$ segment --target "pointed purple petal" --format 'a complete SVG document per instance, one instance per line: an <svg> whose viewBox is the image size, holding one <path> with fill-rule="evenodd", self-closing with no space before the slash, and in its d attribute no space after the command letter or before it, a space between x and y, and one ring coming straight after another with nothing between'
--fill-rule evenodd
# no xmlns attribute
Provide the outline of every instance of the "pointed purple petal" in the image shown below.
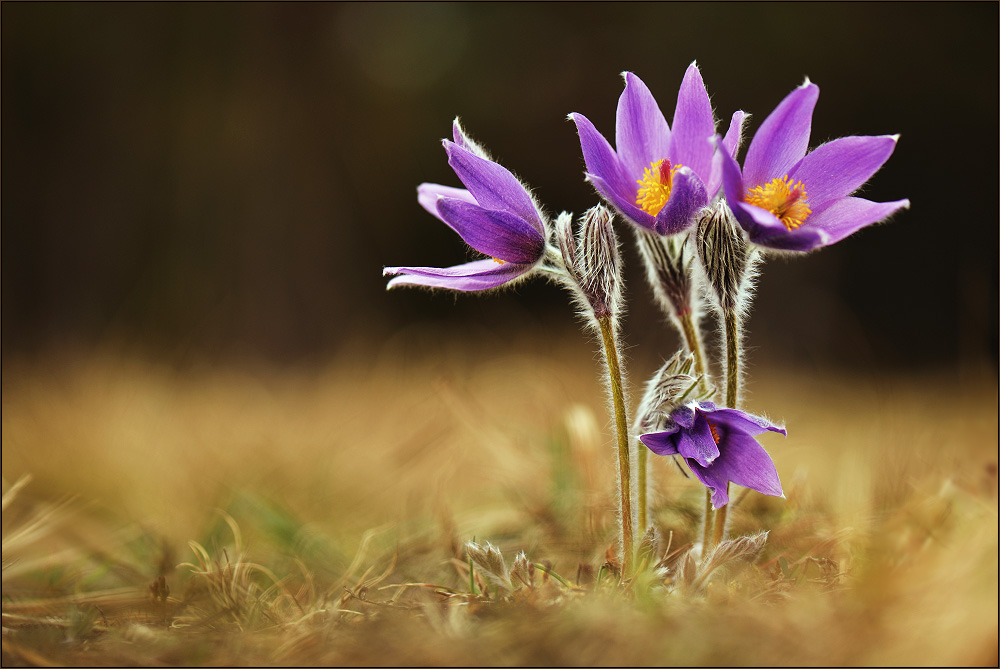
<svg viewBox="0 0 1000 669"><path fill-rule="evenodd" d="M438 203L438 209L443 219L451 227L472 247L480 252L506 262L532 264L538 261L544 250L544 239L532 224L508 212L487 210L477 205L455 199L441 198Z"/></svg>
<svg viewBox="0 0 1000 669"><path fill-rule="evenodd" d="M587 174L587 178L601 195L626 219L639 226L653 230L656 219L640 208L635 205L635 195L625 199L603 179L595 174Z"/></svg>
<svg viewBox="0 0 1000 669"><path fill-rule="evenodd" d="M544 234L544 228L538 213L532 200L525 188L510 171L497 163L480 157L452 142L444 140L443 144L449 157L449 163L460 179L484 209L509 212L530 223L540 234Z"/></svg>
<svg viewBox="0 0 1000 669"><path fill-rule="evenodd" d="M689 429L693 427L694 425L696 414L691 405L683 405L676 408L670 413L670 419L682 428Z"/></svg>
<svg viewBox="0 0 1000 669"><path fill-rule="evenodd" d="M837 139L819 146L803 158L800 163L789 172L789 180L801 180L806 190L808 201L814 209L830 200L847 196L862 186L890 157L895 147L898 136L854 136Z"/></svg>
<svg viewBox="0 0 1000 669"><path fill-rule="evenodd" d="M700 72L696 64L692 63L687 70L679 90L672 126L669 155L673 162L689 167L704 181L710 177L713 147L710 142L715 133L715 124L710 101Z"/></svg>
<svg viewBox="0 0 1000 669"><path fill-rule="evenodd" d="M717 134L712 142L713 146L713 152L709 177L706 183L706 191L710 199L714 198L722 184L723 176L723 154L729 157L736 174L739 174L739 168L735 160L742 138L742 128L747 115L741 111L736 111L733 116L725 138L719 140Z"/></svg>
<svg viewBox="0 0 1000 669"><path fill-rule="evenodd" d="M577 113L573 113L568 116L576 125L588 174L601 179L607 192L601 191L607 199L627 203L634 206L637 190L636 185L624 176L618 156L607 141L587 118Z"/></svg>
<svg viewBox="0 0 1000 669"><path fill-rule="evenodd" d="M776 425L765 418L734 409L719 409L707 414L706 418L715 424L723 426L727 432L738 431L753 435L757 435L767 431L771 431L786 435L786 429Z"/></svg>
<svg viewBox="0 0 1000 669"><path fill-rule="evenodd" d="M466 292L486 290L500 286L517 278L532 269L532 265L526 265L510 263L499 264L492 260L486 259L446 268L416 267L385 267L382 275L399 275L388 282L387 289L405 285L414 285L443 288Z"/></svg>
<svg viewBox="0 0 1000 669"><path fill-rule="evenodd" d="M679 233L694 224L696 214L707 205L709 199L704 185L696 173L686 166L682 166L673 176L673 183L669 198L666 204L657 215L655 220L654 229L662 235L669 235Z"/></svg>
<svg viewBox="0 0 1000 669"><path fill-rule="evenodd" d="M677 454L678 450L675 444L676 436L676 430L644 434L640 436L640 441L656 454L667 456Z"/></svg>
<svg viewBox="0 0 1000 669"><path fill-rule="evenodd" d="M824 245L834 244L862 228L885 219L901 209L909 207L910 203L908 199L897 201L880 203L854 197L847 197L832 202L822 208L814 211L805 224L825 233Z"/></svg>
<svg viewBox="0 0 1000 669"><path fill-rule="evenodd" d="M784 176L806 153L810 135L812 114L819 95L818 86L807 82L789 94L768 116L757 131L749 147L743 168L744 183L749 187L765 184L776 178Z"/></svg>
<svg viewBox="0 0 1000 669"><path fill-rule="evenodd" d="M722 454L707 469L707 476L718 483L729 481L741 486L751 488L766 495L779 496L783 494L779 478L774 463L768 454L752 436L733 432L722 441Z"/></svg>
<svg viewBox="0 0 1000 669"><path fill-rule="evenodd" d="M686 462L690 470L695 477L711 491L711 501L714 509L717 509L728 504L729 500L727 489L727 480L719 476L718 472L714 472L712 467L705 468L693 460L687 459Z"/></svg>
<svg viewBox="0 0 1000 669"><path fill-rule="evenodd" d="M713 157L720 162L723 187L726 199L731 209L736 212L735 204L743 202L745 192L743 186L743 182L741 170L734 157L727 150L719 150L719 143L717 140L716 145L717 149Z"/></svg>
<svg viewBox="0 0 1000 669"><path fill-rule="evenodd" d="M623 168L623 176L630 181L635 181L642 177L644 171L652 162L669 157L671 131L660 109L648 88L636 75L626 71L624 75L626 86L619 99L616 117L616 149Z"/></svg>
<svg viewBox="0 0 1000 669"><path fill-rule="evenodd" d="M437 208L438 200L443 197L457 199L475 204L476 200L468 190L456 188L430 183L423 183L418 186L418 202L423 208L443 222L448 223L441 216Z"/></svg>

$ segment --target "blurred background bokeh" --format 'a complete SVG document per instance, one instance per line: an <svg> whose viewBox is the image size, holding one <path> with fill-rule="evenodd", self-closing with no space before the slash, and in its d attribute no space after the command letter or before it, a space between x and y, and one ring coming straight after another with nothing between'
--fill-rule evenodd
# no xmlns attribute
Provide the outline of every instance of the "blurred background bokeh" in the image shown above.
<svg viewBox="0 0 1000 669"><path fill-rule="evenodd" d="M455 324L474 336L576 329L565 295L540 281L488 298L385 290L382 265L451 265L471 256L459 238L418 206L414 188L424 180L458 186L439 143L457 114L498 159L522 177L551 211L581 211L595 203L568 112L579 111L611 134L623 69L641 75L670 119L678 84L688 63L697 59L720 119L741 108L754 114L749 133L805 75L821 87L811 144L850 134L902 134L897 151L863 191L870 200L912 199L910 211L809 257L767 262L749 329L756 362L774 360L803 368L996 368L998 253L998 51L996 3L548 4L94 4L4 3L2 9L2 359L32 358L65 349L125 348L174 362L239 357L306 364L357 345L405 337L432 345ZM626 341L664 356L663 331L626 234L630 305Z"/></svg>

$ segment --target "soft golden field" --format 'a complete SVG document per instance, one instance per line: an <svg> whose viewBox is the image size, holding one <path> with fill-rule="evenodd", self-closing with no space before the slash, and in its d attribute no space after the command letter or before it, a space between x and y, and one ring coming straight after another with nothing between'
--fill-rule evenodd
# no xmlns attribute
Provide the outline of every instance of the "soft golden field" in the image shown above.
<svg viewBox="0 0 1000 669"><path fill-rule="evenodd" d="M683 548L697 538L702 490L666 462L654 461L653 516L663 539L654 552L671 568L657 575L648 570L623 591L602 566L615 539L614 456L597 355L586 340L523 341L475 332L480 352L425 333L405 333L381 347L350 347L321 367L289 369L239 363L169 367L127 355L55 356L40 362L5 361L3 377L3 664L15 665L299 665L645 665L997 665L997 380L991 373L843 376L831 372L753 367L746 407L788 425L788 437L762 437L781 474L787 499L738 494L731 515L735 535L771 530L765 550L752 565L729 563L704 584L685 581ZM509 594L469 567L465 542L496 544L509 567L520 550L536 565L532 584ZM633 392L657 361L632 360Z"/></svg>

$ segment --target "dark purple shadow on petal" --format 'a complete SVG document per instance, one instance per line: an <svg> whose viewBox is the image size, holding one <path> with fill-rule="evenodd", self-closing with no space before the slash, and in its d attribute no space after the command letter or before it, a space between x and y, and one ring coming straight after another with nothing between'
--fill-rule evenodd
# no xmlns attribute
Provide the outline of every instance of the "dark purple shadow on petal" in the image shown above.
<svg viewBox="0 0 1000 669"><path fill-rule="evenodd" d="M678 451L675 443L676 437L676 431L670 431L658 432L645 434L640 436L640 441L656 454L666 456L678 454Z"/></svg>
<svg viewBox="0 0 1000 669"><path fill-rule="evenodd" d="M450 289L466 292L486 290L497 287L517 278L532 269L533 265L506 263L501 265L492 260L486 259L446 268L416 267L388 267L383 269L383 275L402 275L394 277L387 285L388 289L406 285L415 285Z"/></svg>
<svg viewBox="0 0 1000 669"><path fill-rule="evenodd" d="M530 223L540 234L544 234L544 228L538 213L530 196L523 186L509 170L494 162L480 157L450 141L444 140L444 145L449 157L449 164L477 201L484 209L509 212Z"/></svg>
<svg viewBox="0 0 1000 669"><path fill-rule="evenodd" d="M830 200L848 196L863 185L890 157L896 145L896 136L852 136L834 140L818 147L805 156L789 173L789 180L801 180L806 190L808 201L813 210Z"/></svg>
<svg viewBox="0 0 1000 669"><path fill-rule="evenodd" d="M820 92L816 85L807 83L793 91L775 108L758 129L749 147L743 167L743 181L749 188L768 183L773 179L784 176L806 153L810 136L812 114Z"/></svg>
<svg viewBox="0 0 1000 669"><path fill-rule="evenodd" d="M708 197L704 184L695 172L686 166L682 166L673 176L673 183L669 199L664 207L657 213L654 229L662 235L669 235L681 232L693 225L697 213L708 204Z"/></svg>
<svg viewBox="0 0 1000 669"><path fill-rule="evenodd" d="M761 208L739 201L733 209L734 214L740 224L747 232L752 242L759 246L776 250L789 251L808 251L823 245L827 238L826 234L807 223L794 230L788 230L774 214Z"/></svg>
<svg viewBox="0 0 1000 669"><path fill-rule="evenodd" d="M715 124L710 101L699 68L693 62L687 69L678 93L671 134L669 155L675 164L679 163L692 169L703 182L710 178L713 147L710 142L715 133Z"/></svg>
<svg viewBox="0 0 1000 669"><path fill-rule="evenodd" d="M635 181L641 178L645 170L652 162L669 157L671 130L650 91L639 77L627 71L624 75L626 86L619 99L616 115L616 126L615 147L623 168L624 176L630 181Z"/></svg>
<svg viewBox="0 0 1000 669"><path fill-rule="evenodd" d="M693 407L690 405L683 405L674 409L670 415L670 419L676 423L679 426L686 429L691 429L694 425L696 414Z"/></svg>
<svg viewBox="0 0 1000 669"><path fill-rule="evenodd" d="M480 252L506 262L533 264L539 260L544 250L544 238L532 224L508 212L487 210L477 205L455 199L441 198L438 203L438 209L443 219L472 247Z"/></svg>

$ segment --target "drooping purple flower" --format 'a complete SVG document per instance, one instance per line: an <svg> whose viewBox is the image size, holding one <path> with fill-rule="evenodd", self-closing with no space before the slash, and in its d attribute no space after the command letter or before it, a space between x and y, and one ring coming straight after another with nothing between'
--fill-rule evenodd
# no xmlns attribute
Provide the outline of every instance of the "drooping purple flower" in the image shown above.
<svg viewBox="0 0 1000 669"><path fill-rule="evenodd" d="M807 81L788 95L762 123L749 146L742 170L732 156L721 152L725 196L740 225L748 232L751 241L760 246L783 251L808 251L837 242L861 228L882 220L908 205L910 201L874 202L849 195L864 184L891 156L899 135L843 137L821 145L807 154L813 110L819 96L819 87Z"/></svg>
<svg viewBox="0 0 1000 669"><path fill-rule="evenodd" d="M736 409L718 408L711 402L695 402L677 407L672 410L667 430L640 435L640 440L652 451L661 455L681 455L695 476L712 491L712 506L717 509L728 503L727 483L731 482L774 497L783 495L776 469L770 457L753 437L768 430L785 435L787 431L763 418Z"/></svg>
<svg viewBox="0 0 1000 669"><path fill-rule="evenodd" d="M623 73L625 88L618 102L616 121L615 150L586 117L578 113L569 114L577 128L587 169L587 178L601 195L627 219L638 225L665 235L678 233L691 225L697 212L713 198L721 184L721 160L716 157L712 141L715 134L715 122L708 94L697 65L693 62L687 69L678 93L672 127L668 124L648 88L638 77L630 72ZM745 113L738 111L733 115L729 129L722 144L732 158L738 148Z"/></svg>
<svg viewBox="0 0 1000 669"><path fill-rule="evenodd" d="M449 163L466 188L462 189L428 183L418 186L418 201L426 210L453 229L471 247L489 258L445 268L421 267L385 267L382 275L399 275L389 281L387 289L405 285L418 285L464 291L476 291L492 289L523 277L537 267L544 257L548 233L547 219L526 188L510 171L490 159L480 146L467 137L456 119L453 127L454 141L443 140Z"/></svg>

